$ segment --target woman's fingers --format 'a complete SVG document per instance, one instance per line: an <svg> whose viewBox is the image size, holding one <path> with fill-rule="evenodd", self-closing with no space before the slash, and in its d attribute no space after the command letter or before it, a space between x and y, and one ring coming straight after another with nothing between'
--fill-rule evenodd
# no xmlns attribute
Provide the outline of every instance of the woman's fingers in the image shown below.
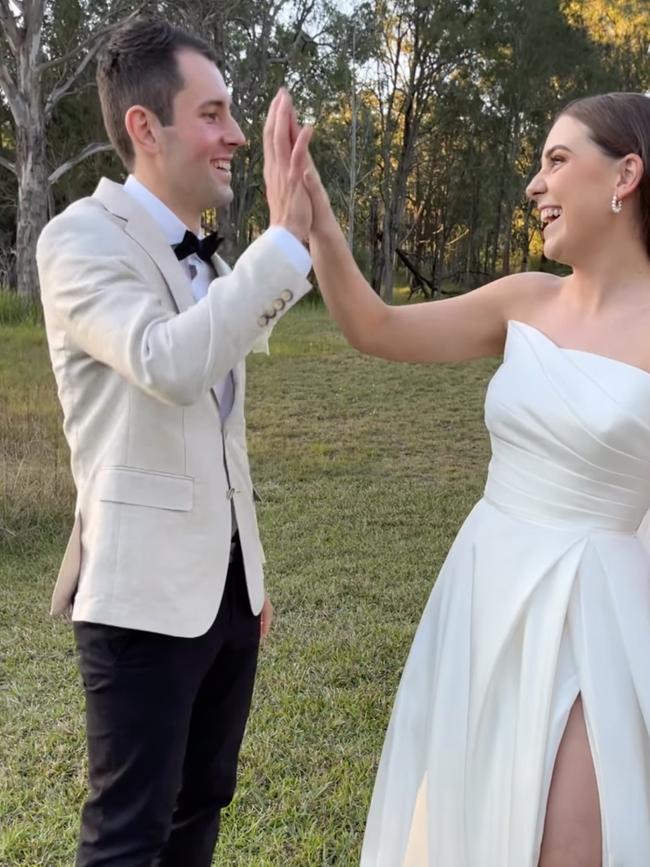
<svg viewBox="0 0 650 867"><path fill-rule="evenodd" d="M331 208L329 198L320 178L319 174L310 158L308 167L303 174L303 181L312 204L314 220L314 223L320 223L327 216L331 216Z"/></svg>
<svg viewBox="0 0 650 867"><path fill-rule="evenodd" d="M302 182L303 176L309 164L308 160L309 156L309 145L313 132L313 128L309 126L304 126L299 132L291 154L289 178L290 182Z"/></svg>
<svg viewBox="0 0 650 867"><path fill-rule="evenodd" d="M299 124L295 107L292 102L291 108L290 123L290 137L292 148L296 142L301 129L300 124Z"/></svg>

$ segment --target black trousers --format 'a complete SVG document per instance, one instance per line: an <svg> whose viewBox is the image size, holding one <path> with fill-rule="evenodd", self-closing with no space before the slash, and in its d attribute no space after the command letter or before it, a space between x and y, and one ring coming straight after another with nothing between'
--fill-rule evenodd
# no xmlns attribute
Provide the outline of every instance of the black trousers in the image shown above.
<svg viewBox="0 0 650 867"><path fill-rule="evenodd" d="M251 613L246 587L240 546L237 540L229 568L223 600L214 623L205 634L196 638L183 638L86 622L75 622L74 629L85 691L90 793L83 811L76 865L80 867L209 867L219 831L220 810L231 801L235 790L238 757L251 702L259 642L260 618Z"/></svg>

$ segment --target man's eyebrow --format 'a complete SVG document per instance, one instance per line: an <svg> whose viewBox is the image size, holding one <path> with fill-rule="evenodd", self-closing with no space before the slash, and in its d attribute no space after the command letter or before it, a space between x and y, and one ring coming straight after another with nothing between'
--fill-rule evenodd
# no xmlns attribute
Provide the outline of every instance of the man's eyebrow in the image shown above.
<svg viewBox="0 0 650 867"><path fill-rule="evenodd" d="M218 100L214 99L212 100L208 100L202 103L199 107L202 110L211 107L219 108L229 107L230 101L222 100L224 99Z"/></svg>

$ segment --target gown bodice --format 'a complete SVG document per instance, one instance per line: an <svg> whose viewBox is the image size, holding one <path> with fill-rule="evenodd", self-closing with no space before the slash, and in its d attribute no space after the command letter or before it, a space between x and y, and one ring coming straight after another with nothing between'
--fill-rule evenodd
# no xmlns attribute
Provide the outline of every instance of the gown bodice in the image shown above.
<svg viewBox="0 0 650 867"><path fill-rule="evenodd" d="M561 528L579 528L635 533L650 506L650 374L632 365L596 354L561 348L533 326L510 320L504 362L491 381L486 398L485 416L492 443L492 455L485 492L485 500L513 516Z"/></svg>

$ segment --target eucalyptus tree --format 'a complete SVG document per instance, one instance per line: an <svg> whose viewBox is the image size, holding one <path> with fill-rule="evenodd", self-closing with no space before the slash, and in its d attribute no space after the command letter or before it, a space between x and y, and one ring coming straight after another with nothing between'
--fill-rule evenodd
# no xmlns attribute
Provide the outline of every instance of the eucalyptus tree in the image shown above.
<svg viewBox="0 0 650 867"><path fill-rule="evenodd" d="M381 22L383 39L377 61L376 87L381 121L381 161L382 173L381 192L383 203L381 279L383 297L388 303L393 299L395 249L401 237L408 178L413 168L420 129L433 101L440 93L449 77L463 64L470 62L475 50L471 34L476 8L475 0L437 0L425 3L420 0L376 0L377 20Z"/></svg>
<svg viewBox="0 0 650 867"><path fill-rule="evenodd" d="M650 90L650 3L646 0L566 0L563 7L564 15L572 27L582 29L598 50L602 67L611 84L619 90L646 92Z"/></svg>
<svg viewBox="0 0 650 867"><path fill-rule="evenodd" d="M13 131L13 152L0 154L0 165L14 175L17 183L16 258L17 289L23 295L35 295L38 290L35 256L36 240L48 217L48 188L82 160L109 147L106 142L86 142L80 150L55 166L50 165L48 150L48 127L57 108L63 100L75 95L84 85L92 62L105 34L124 14L126 7L120 4L110 5L84 0L0 0L0 88L10 112Z"/></svg>

